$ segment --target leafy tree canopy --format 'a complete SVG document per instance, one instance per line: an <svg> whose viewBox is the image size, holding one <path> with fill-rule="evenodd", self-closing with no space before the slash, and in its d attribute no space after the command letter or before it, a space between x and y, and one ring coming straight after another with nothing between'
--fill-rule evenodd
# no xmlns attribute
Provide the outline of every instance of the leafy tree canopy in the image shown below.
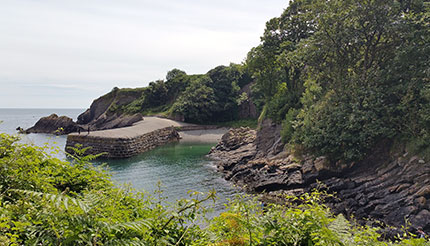
<svg viewBox="0 0 430 246"><path fill-rule="evenodd" d="M428 147L429 134L427 93L429 81L429 6L428 1L413 1L352 0L308 1L297 0L292 2L282 15L267 22L261 44L251 50L246 63L256 81L255 89L266 107L266 116L284 124L284 140L293 144L300 145L314 152L327 155L333 159L356 160L363 158L374 146L377 142L386 139L402 138L417 142L416 147L421 150Z"/></svg>

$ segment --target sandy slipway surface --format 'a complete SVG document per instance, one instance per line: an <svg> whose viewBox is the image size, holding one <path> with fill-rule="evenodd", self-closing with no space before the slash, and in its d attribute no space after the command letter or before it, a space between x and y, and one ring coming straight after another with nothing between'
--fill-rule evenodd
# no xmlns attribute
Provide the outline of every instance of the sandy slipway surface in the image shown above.
<svg viewBox="0 0 430 246"><path fill-rule="evenodd" d="M85 132L81 132L80 134L92 137L113 138L134 138L147 133L160 129L171 126L175 127L182 126L192 126L196 125L172 120L164 118L154 117L144 117L144 120L138 122L129 127L126 127L114 129L97 131L90 131L90 133ZM184 131L179 133L181 137L181 141L186 142L218 142L221 138L221 136L229 130L226 128L220 128L218 129L202 130ZM73 133L70 135L78 135L78 133Z"/></svg>
<svg viewBox="0 0 430 246"><path fill-rule="evenodd" d="M179 132L179 133L181 137L181 142L200 143L218 143L221 139L221 138L228 130L228 128L217 128L219 129L201 130L185 131Z"/></svg>

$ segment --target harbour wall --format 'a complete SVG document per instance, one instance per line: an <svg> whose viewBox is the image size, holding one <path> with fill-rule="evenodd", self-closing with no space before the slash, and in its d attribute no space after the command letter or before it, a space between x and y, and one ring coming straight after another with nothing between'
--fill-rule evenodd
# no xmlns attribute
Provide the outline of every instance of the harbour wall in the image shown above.
<svg viewBox="0 0 430 246"><path fill-rule="evenodd" d="M73 148L79 145L79 148L83 148L90 147L84 154L94 154L94 155L103 153L99 158L126 158L131 157L165 144L172 142L178 141L180 137L177 131L174 127L168 127L156 130L131 138L113 138L108 136L104 137L81 134L70 134L67 136L66 149L67 153L75 154Z"/></svg>

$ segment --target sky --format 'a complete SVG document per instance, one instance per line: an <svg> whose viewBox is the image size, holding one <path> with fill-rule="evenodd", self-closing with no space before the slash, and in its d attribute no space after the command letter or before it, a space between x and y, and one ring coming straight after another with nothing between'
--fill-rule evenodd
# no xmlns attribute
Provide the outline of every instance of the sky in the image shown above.
<svg viewBox="0 0 430 246"><path fill-rule="evenodd" d="M288 5L288 0L111 0L0 0L0 108L88 108L93 100L110 91L113 87L126 88L145 87L149 82L165 78L166 73L173 68L179 68L189 74L205 73L216 66L242 62L251 48L258 45L266 23L269 19L279 16Z"/></svg>

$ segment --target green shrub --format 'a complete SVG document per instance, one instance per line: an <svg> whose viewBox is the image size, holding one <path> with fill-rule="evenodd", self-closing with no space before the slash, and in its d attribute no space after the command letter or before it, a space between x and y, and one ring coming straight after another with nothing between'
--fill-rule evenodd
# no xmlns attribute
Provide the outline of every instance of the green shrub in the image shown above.
<svg viewBox="0 0 430 246"><path fill-rule="evenodd" d="M299 112L299 110L292 108L290 108L290 109L286 115L284 121L283 119L282 124L281 135L283 143L288 143L292 139L294 132L294 126L296 119L297 116Z"/></svg>
<svg viewBox="0 0 430 246"><path fill-rule="evenodd" d="M358 160L364 157L375 145L379 140L392 138L395 134L395 123L397 120L392 118L396 106L387 104L388 100L383 88L350 87L348 90L341 94L329 93L318 103L300 113L298 122L299 126L297 130L294 134L295 141L304 145L308 149L314 151L318 155L328 155L331 159L336 160L342 159L348 161Z"/></svg>
<svg viewBox="0 0 430 246"><path fill-rule="evenodd" d="M100 169L95 169L87 162L92 156L74 157L72 163L58 160L45 153L49 150L15 143L17 138L0 133L1 157L0 155L0 245L186 245L419 245L429 245L424 239L400 239L396 242L390 243L379 241L378 228L358 226L348 221L341 215L333 215L321 200L328 194L316 192L299 197L290 197L288 203L283 205L266 204L263 208L255 196L242 196L235 199L228 204L225 211L213 218L206 217L208 208L202 205L205 201L214 199L214 193L202 194L195 192L190 194L190 199L182 199L173 204L166 204L160 190L153 195L137 192L128 187L117 188L113 186L107 173Z"/></svg>
<svg viewBox="0 0 430 246"><path fill-rule="evenodd" d="M207 85L211 83L210 77L204 77L200 79L192 82L188 88L184 92L173 105L172 110L173 113L183 115L186 121L191 122L202 123L206 121L211 121L214 112L213 109L217 105L213 89Z"/></svg>
<svg viewBox="0 0 430 246"><path fill-rule="evenodd" d="M170 206L161 205L162 200L156 199L147 194L136 192L129 188L115 188L111 181L108 174L100 168L94 168L88 161L92 156L74 157L72 162L62 161L49 156L47 148L40 148L16 143L17 138L4 134L0 134L1 153L0 158L0 238L9 245L163 245L180 242L187 245L194 241L200 231L198 224L199 214L206 210L200 206L202 202L213 197L212 193L197 200L197 194L189 199L183 199Z"/></svg>

